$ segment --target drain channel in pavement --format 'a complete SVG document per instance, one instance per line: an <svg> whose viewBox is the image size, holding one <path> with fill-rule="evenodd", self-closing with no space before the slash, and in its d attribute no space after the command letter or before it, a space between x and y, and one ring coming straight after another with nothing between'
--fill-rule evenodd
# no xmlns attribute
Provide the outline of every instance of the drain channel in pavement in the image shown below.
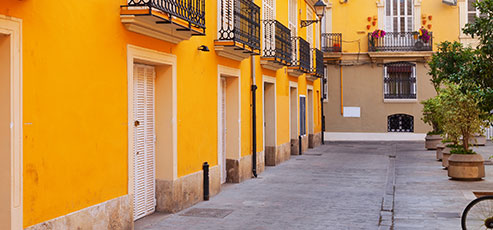
<svg viewBox="0 0 493 230"><path fill-rule="evenodd" d="M221 209L203 208L193 208L179 215L182 216L196 217L215 218L223 218L232 213L234 211L230 209Z"/></svg>

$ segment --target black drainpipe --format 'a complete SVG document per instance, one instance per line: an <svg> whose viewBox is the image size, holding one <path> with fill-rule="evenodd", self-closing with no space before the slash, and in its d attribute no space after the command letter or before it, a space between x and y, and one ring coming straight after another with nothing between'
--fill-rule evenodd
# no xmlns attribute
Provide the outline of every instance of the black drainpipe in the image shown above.
<svg viewBox="0 0 493 230"><path fill-rule="evenodd" d="M256 93L257 87L255 83L255 56L251 54L251 67L252 83L251 87L252 95L252 172L254 177L256 178L257 176L257 144L256 137L257 139L256 130Z"/></svg>
<svg viewBox="0 0 493 230"><path fill-rule="evenodd" d="M324 93L324 87L326 82L325 75L325 68L324 71L324 76L322 76L321 81L321 100L321 120L322 118L321 125L322 126L321 133L321 142L323 146L324 144L324 140L325 122L324 110L323 107L325 94Z"/></svg>

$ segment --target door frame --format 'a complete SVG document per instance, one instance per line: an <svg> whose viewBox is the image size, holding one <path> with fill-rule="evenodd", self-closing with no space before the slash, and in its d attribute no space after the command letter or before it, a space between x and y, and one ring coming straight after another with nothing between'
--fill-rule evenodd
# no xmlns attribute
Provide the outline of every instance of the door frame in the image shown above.
<svg viewBox="0 0 493 230"><path fill-rule="evenodd" d="M241 99L241 70L236 68L229 67L221 65L218 65L217 70L218 73L217 78L217 137L217 156L218 156L217 160L219 168L221 169L221 165L220 165L223 161L221 154L222 152L222 147L221 138L223 128L221 123L219 114L221 114L221 99L220 95L222 94L221 89L221 77L234 77L238 79L238 138L239 136L238 145L238 159L242 158L241 157ZM227 175L225 175L226 180ZM223 166L226 167L226 165ZM226 105L227 107L227 102Z"/></svg>
<svg viewBox="0 0 493 230"><path fill-rule="evenodd" d="M306 108L307 118L307 132L308 136L310 134L314 134L315 130L314 131L315 125L315 121L314 114L315 116L314 110L315 106L314 101L315 103L314 90L312 85L307 85L306 101L306 105L307 109ZM310 99L310 95L309 91L311 91L311 97ZM310 107L311 104L311 109ZM311 102L310 100L311 98ZM310 132L311 129L311 133Z"/></svg>
<svg viewBox="0 0 493 230"><path fill-rule="evenodd" d="M295 129L297 133L297 137L299 133L299 99L298 101L299 95L298 88L298 84L299 83L290 81L289 84L289 126L289 132L290 140L292 139L291 134L292 130L291 123L293 114L291 112L291 102L292 104L291 97L291 88L295 88L296 90L296 103L295 103L297 108L296 111L297 111L295 115L296 117L296 119L295 120L297 125L296 125Z"/></svg>
<svg viewBox="0 0 493 230"><path fill-rule="evenodd" d="M263 150L265 153L265 145L266 147L265 138L265 110L265 89L264 87L265 83L270 83L274 85L274 103L275 107L274 109L275 113L274 120L274 127L275 125L274 134L275 146L277 146L277 101L276 99L277 95L276 82L276 78L264 75L262 75L262 86L261 84L262 90L262 120L263 140Z"/></svg>
<svg viewBox="0 0 493 230"><path fill-rule="evenodd" d="M177 60L176 55L161 52L128 44L127 47L127 71L128 117L127 125L128 135L128 181L127 192L132 200L133 198L134 172L133 171L133 139L134 139L132 127L134 118L133 115L133 78L134 74L133 72L134 64L147 64L156 66L163 65L169 65L172 69L172 120L173 166L173 180L177 180ZM133 216L133 208L131 211Z"/></svg>
<svg viewBox="0 0 493 230"><path fill-rule="evenodd" d="M11 180L10 194L11 198L11 220L10 224L12 230L16 230L23 229L23 142L23 129L22 125L23 117L23 86L22 37L22 20L8 16L0 15L0 34L6 35L10 36L10 85L11 103L10 105L11 119L10 123L11 131L10 137L11 141L11 164L10 162Z"/></svg>

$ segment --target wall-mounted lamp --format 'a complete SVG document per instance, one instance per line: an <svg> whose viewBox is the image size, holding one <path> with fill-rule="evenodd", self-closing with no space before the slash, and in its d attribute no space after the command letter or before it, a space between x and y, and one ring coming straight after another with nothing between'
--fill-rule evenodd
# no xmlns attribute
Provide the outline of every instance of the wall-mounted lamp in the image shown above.
<svg viewBox="0 0 493 230"><path fill-rule="evenodd" d="M209 52L210 51L208 47L204 45L202 45L197 49L204 52Z"/></svg>
<svg viewBox="0 0 493 230"><path fill-rule="evenodd" d="M300 24L301 28L306 27L314 23L316 23L320 21L323 17L325 12L325 7L326 7L325 3L321 0L318 0L314 5L314 6L316 13L316 14L319 18L319 20L301 20Z"/></svg>

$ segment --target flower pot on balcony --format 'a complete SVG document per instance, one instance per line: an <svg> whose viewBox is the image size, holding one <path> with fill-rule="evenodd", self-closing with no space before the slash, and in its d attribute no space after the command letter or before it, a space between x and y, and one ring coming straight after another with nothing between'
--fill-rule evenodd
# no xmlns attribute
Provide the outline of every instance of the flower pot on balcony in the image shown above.
<svg viewBox="0 0 493 230"><path fill-rule="evenodd" d="M448 160L451 155L450 150L451 152L451 147L447 147L447 145L442 151L442 167L443 165L444 169L447 169L449 165L449 164Z"/></svg>
<svg viewBox="0 0 493 230"><path fill-rule="evenodd" d="M486 142L487 141L485 136L481 135L475 135L475 136L469 139L469 143L473 145L480 146L485 146Z"/></svg>
<svg viewBox="0 0 493 230"><path fill-rule="evenodd" d="M443 139L440 135L433 135L427 134L427 136L425 138L425 148L428 150L435 150L437 149L437 145L440 144Z"/></svg>
<svg viewBox="0 0 493 230"><path fill-rule="evenodd" d="M448 170L448 176L456 180L481 180L485 175L484 158L479 154L452 154L448 160L449 161Z"/></svg>

